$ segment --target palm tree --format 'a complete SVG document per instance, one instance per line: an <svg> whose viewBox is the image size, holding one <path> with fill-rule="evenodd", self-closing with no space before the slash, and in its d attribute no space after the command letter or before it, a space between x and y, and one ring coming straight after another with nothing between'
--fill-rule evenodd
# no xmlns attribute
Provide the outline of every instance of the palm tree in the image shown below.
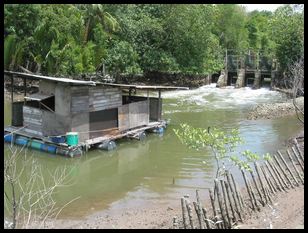
<svg viewBox="0 0 308 233"><path fill-rule="evenodd" d="M102 4L80 4L76 6L81 10L84 11L85 17L85 28L83 40L84 45L87 43L91 34L92 30L95 26L98 23L103 24L102 25L107 32L113 32L119 29L119 25L116 19L111 15L107 12L105 10Z"/></svg>

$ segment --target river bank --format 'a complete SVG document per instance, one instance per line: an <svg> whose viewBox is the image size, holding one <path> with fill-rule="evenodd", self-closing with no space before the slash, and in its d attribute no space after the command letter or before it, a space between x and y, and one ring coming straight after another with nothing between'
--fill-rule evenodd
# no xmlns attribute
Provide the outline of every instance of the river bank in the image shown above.
<svg viewBox="0 0 308 233"><path fill-rule="evenodd" d="M172 202L153 202L149 201L146 205L123 208L121 210L109 209L97 212L82 219L65 219L53 221L46 224L47 228L84 229L88 228L93 229L172 229L172 220L175 215L180 220L182 215L181 210L180 200ZM245 218L244 222L235 227L239 229L304 229L304 186L300 186L294 189L291 189L286 192L282 192L275 196L274 202L270 206L269 204L264 207L262 207L260 212L250 212ZM304 142L303 131L288 140L287 144L291 145L291 141L295 138L298 140L301 150L304 151ZM208 205L210 200L204 200L201 202L205 203L206 208L210 209ZM246 191L242 186L242 194Z"/></svg>

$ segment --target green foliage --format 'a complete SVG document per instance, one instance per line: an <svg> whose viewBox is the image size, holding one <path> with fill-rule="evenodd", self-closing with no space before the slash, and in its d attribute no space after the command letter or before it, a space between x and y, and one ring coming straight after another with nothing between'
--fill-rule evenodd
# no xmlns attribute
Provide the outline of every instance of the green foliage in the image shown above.
<svg viewBox="0 0 308 233"><path fill-rule="evenodd" d="M276 45L275 53L278 60L283 71L287 70L288 66L298 59L302 53L304 46L304 11L297 11L296 8L289 5L284 5L276 10L271 20L269 25L272 30L272 37Z"/></svg>
<svg viewBox="0 0 308 233"><path fill-rule="evenodd" d="M107 71L113 74L135 74L150 71L158 71L162 72L205 75L220 71L224 65L224 52L227 48L230 53L244 52L248 49L259 51L268 56L277 57L283 71L296 60L303 50L304 26L304 14L302 5L285 5L279 8L273 13L266 11L256 11L248 13L241 6L234 4L177 4L173 5L165 4L121 4L117 5L101 4L4 4L4 61L5 69L18 69L19 65L26 67L33 72L41 72L47 74L72 74L93 72L105 63Z"/></svg>
<svg viewBox="0 0 308 233"><path fill-rule="evenodd" d="M220 163L224 164L225 159L231 159L229 153L233 151L238 144L243 143L243 140L240 138L238 129L232 129L229 133L225 133L225 132L215 127L206 129L200 128L195 128L187 124L181 124L179 129L174 129L174 132L178 138L182 143L190 148L194 149L199 150L209 147L211 148L216 160L217 166L217 172L216 176L218 176L221 169Z"/></svg>

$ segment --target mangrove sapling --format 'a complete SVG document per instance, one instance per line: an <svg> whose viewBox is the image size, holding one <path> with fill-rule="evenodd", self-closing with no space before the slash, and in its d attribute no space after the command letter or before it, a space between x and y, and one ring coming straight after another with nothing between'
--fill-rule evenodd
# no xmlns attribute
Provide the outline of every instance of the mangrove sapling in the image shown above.
<svg viewBox="0 0 308 233"><path fill-rule="evenodd" d="M204 149L208 147L210 148L214 156L216 163L217 167L216 174L216 178L218 178L223 175L224 175L225 171L225 162L229 157L228 152L232 152L238 144L243 143L243 140L239 137L239 133L238 129L234 129L227 133L215 127L208 127L208 129L200 128L196 128L191 126L187 124L181 124L179 129L173 129L176 135L182 143L193 149L200 150Z"/></svg>

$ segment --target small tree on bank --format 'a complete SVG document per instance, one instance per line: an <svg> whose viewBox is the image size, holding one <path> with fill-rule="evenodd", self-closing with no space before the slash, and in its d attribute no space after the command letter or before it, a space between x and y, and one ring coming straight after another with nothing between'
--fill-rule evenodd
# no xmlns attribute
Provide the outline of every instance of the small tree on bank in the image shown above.
<svg viewBox="0 0 308 233"><path fill-rule="evenodd" d="M64 207L76 199L76 198L70 201L62 207L57 207L53 195L58 187L62 186L68 182L69 173L67 167L60 167L51 173L49 172L49 177L44 176L42 167L37 160L27 156L27 150L19 147L9 147L11 153L5 157L4 162L4 206L6 213L5 228L44 228L46 221L51 219L55 219ZM21 166L18 165L18 160L23 160Z"/></svg>

